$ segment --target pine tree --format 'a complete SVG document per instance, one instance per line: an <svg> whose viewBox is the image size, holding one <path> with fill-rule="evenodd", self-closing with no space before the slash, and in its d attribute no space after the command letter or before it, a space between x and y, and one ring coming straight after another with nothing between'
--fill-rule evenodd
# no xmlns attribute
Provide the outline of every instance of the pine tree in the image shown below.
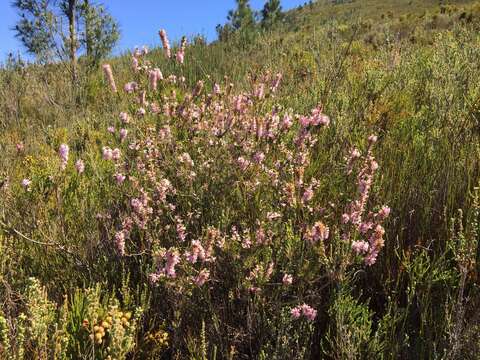
<svg viewBox="0 0 480 360"><path fill-rule="evenodd" d="M250 5L249 0L236 0L237 6L236 10L230 10L228 14L227 18L230 23L230 25L234 30L245 29L253 27L255 23L254 13Z"/></svg>
<svg viewBox="0 0 480 360"><path fill-rule="evenodd" d="M262 19L261 23L264 28L268 28L281 19L283 16L280 0L268 0L265 4L263 9L261 13L262 15Z"/></svg>
<svg viewBox="0 0 480 360"><path fill-rule="evenodd" d="M89 61L95 65L103 58L109 54L119 39L120 35L118 23L115 20L107 11L103 5L99 4L96 5L92 4L90 0L84 0L81 9L81 17L83 24L83 32L80 41L81 47L85 49L86 53L85 54Z"/></svg>
<svg viewBox="0 0 480 360"><path fill-rule="evenodd" d="M58 60L69 60L71 67L72 81L75 82L77 77L77 61L80 51L84 48L86 57L96 62L110 52L119 38L118 24L105 10L101 5L94 4L89 0L61 0L57 1L43 0L15 0L12 5L16 8L20 17L14 29L16 36L23 44L29 53L35 56L40 62L50 62Z"/></svg>

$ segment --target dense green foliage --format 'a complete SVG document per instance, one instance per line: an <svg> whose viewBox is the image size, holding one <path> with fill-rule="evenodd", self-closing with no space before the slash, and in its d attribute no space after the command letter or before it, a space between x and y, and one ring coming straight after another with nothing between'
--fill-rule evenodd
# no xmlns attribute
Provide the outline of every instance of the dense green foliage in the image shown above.
<svg viewBox="0 0 480 360"><path fill-rule="evenodd" d="M70 59L70 49L72 45L75 57L79 51L91 62L96 65L103 58L109 54L119 39L119 25L106 10L103 6L88 0L65 0L52 2L47 0L15 0L12 4L19 14L19 19L15 27L16 36L22 43L28 52L35 56L37 60L49 62ZM71 17L73 21L72 27L68 26Z"/></svg>
<svg viewBox="0 0 480 360"><path fill-rule="evenodd" d="M2 302L0 321L1 352L5 358L30 359L132 358L137 359L302 359L454 359L478 359L480 339L479 247L480 227L480 4L473 0L440 5L435 1L368 0L338 3L320 1L289 12L269 28L253 28L247 40L241 31L230 33L227 40L207 45L198 38L187 45L184 65L166 57L161 48L137 56L137 71L132 69L132 53L109 60L118 91L114 93L101 68L92 73L80 65L77 85L73 88L64 64L26 66L12 59L0 73L0 298ZM365 235L341 219L358 196L357 181L366 163L372 169L373 156L378 164L366 205L366 213L379 214L384 203L392 209L383 223L385 245L371 267L350 246ZM317 119L318 112L329 116L329 126L301 125L305 118ZM295 320L290 311L305 303L318 311L311 322L307 307L301 308L305 315ZM197 262L187 261L197 239L206 253ZM180 253L175 277L161 266ZM358 148L362 160L348 172L352 148ZM69 144L69 158L65 161L57 154L62 144ZM278 89L273 87L277 73L284 74ZM275 124L291 116L292 127ZM109 148L119 149L119 160L113 160ZM131 93L123 90L125 83L136 82ZM119 112L128 113L130 122L119 119ZM323 234L320 241L312 241L315 230ZM157 66L163 74L163 81L154 76ZM74 165L82 159L84 172Z"/></svg>

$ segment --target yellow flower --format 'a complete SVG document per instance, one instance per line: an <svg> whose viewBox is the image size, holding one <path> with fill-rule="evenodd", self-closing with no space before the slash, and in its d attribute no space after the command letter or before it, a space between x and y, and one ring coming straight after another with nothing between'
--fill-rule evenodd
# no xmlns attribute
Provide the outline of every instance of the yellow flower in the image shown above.
<svg viewBox="0 0 480 360"><path fill-rule="evenodd" d="M101 326L106 329L110 328L110 326L111 326L109 322L106 321L102 321Z"/></svg>
<svg viewBox="0 0 480 360"><path fill-rule="evenodd" d="M102 342L102 337L103 337L101 333L97 332L95 335L95 341L99 344L103 343Z"/></svg>

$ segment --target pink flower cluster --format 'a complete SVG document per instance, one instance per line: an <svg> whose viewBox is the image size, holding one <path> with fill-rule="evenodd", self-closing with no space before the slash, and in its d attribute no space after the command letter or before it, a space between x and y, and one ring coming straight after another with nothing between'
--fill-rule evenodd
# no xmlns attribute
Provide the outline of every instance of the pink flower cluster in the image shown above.
<svg viewBox="0 0 480 360"><path fill-rule="evenodd" d="M109 160L107 161L113 160L118 161L121 157L121 150L117 148L113 149L113 150L109 147L103 147L102 150L102 156L104 160Z"/></svg>
<svg viewBox="0 0 480 360"><path fill-rule="evenodd" d="M185 36L182 36L180 47L176 54L176 59L178 63L183 64L184 62L185 53L186 49L187 40Z"/></svg>
<svg viewBox="0 0 480 360"><path fill-rule="evenodd" d="M204 285L208 280L210 276L210 272L206 269L202 269L197 276L193 279L193 283L199 287Z"/></svg>
<svg viewBox="0 0 480 360"><path fill-rule="evenodd" d="M282 281L283 285L288 286L292 284L293 282L293 276L290 274L284 274L284 277L283 275Z"/></svg>
<svg viewBox="0 0 480 360"><path fill-rule="evenodd" d="M106 78L113 92L117 92L117 89L113 75L111 65L107 64L104 64L102 67Z"/></svg>
<svg viewBox="0 0 480 360"><path fill-rule="evenodd" d="M84 172L85 168L85 164L83 160L79 159L78 159L75 164L75 167L78 173L78 174L82 174Z"/></svg>
<svg viewBox="0 0 480 360"><path fill-rule="evenodd" d="M306 241L313 245L320 241L324 241L328 239L329 235L329 227L320 221L317 221L312 228L308 229L304 236Z"/></svg>
<svg viewBox="0 0 480 360"><path fill-rule="evenodd" d="M155 69L149 71L149 85L152 91L156 91L158 87L158 82L159 80L163 80L163 75L160 69L159 68L155 68Z"/></svg>
<svg viewBox="0 0 480 360"><path fill-rule="evenodd" d="M167 35L166 31L163 29L162 28L159 32L159 34L164 50L167 57L170 58L171 56L171 50L169 41Z"/></svg>
<svg viewBox="0 0 480 360"><path fill-rule="evenodd" d="M127 93L132 93L138 90L139 87L137 83L132 81L133 82L129 82L124 85L124 91Z"/></svg>
<svg viewBox="0 0 480 360"><path fill-rule="evenodd" d="M68 162L69 154L69 146L66 144L61 144L59 148L59 156L61 160L61 169L64 170L65 170Z"/></svg>
<svg viewBox="0 0 480 360"><path fill-rule="evenodd" d="M140 197L134 198L131 201L131 206L133 210L132 218L137 226L141 229L146 229L148 223L150 219L150 217L153 213L153 209L150 205L150 200L151 200L146 191L140 188L140 193L141 193Z"/></svg>
<svg viewBox="0 0 480 360"><path fill-rule="evenodd" d="M26 178L24 178L21 182L22 187L26 190L29 191L30 191L31 181L30 179Z"/></svg>
<svg viewBox="0 0 480 360"><path fill-rule="evenodd" d="M317 315L317 311L315 309L305 303L303 304L291 309L291 315L293 319L298 319L302 316L306 318L306 319L310 321L314 321Z"/></svg>
<svg viewBox="0 0 480 360"><path fill-rule="evenodd" d="M175 267L180 263L180 255L178 250L172 248L168 250L160 252L157 256L156 260L158 265L163 261L165 266L160 267L158 271L149 275L150 281L154 284L158 282L162 277L176 278L177 275Z"/></svg>
<svg viewBox="0 0 480 360"><path fill-rule="evenodd" d="M314 126L328 126L330 123L330 119L327 115L323 114L323 107L321 106L316 107L318 108L313 109L310 116L302 116L300 119L300 123L303 127Z"/></svg>
<svg viewBox="0 0 480 360"><path fill-rule="evenodd" d="M372 147L377 141L376 135L371 135L368 139L369 145L362 165L357 176L358 198L350 203L346 211L342 216L342 222L347 225L350 224L357 230L360 235L365 237L368 240L357 240L352 242L352 249L356 254L364 256L364 261L366 265L372 265L376 262L379 252L384 247L384 240L383 238L385 231L381 223L390 215L390 207L384 206L376 213L370 212L366 213L366 208L369 198L375 172L379 167L372 154ZM347 158L347 172L350 174L353 170L353 166L361 157L360 153L355 147ZM348 232L344 234L344 238L348 238L352 235Z"/></svg>

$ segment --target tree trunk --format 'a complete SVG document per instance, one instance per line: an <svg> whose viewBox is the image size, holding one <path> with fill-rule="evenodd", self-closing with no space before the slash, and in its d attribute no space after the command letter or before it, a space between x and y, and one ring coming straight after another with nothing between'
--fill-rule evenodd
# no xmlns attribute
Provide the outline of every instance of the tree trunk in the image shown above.
<svg viewBox="0 0 480 360"><path fill-rule="evenodd" d="M85 26L85 31L86 49L87 57L90 58L93 54L92 55L93 45L93 38L91 28L91 13L90 1L88 0L84 0Z"/></svg>
<svg viewBox="0 0 480 360"><path fill-rule="evenodd" d="M77 0L68 0L68 4L67 15L69 23L69 28L70 44L69 54L71 65L72 80L72 84L75 84L77 81L77 42L76 25L75 20L76 22L76 4Z"/></svg>

